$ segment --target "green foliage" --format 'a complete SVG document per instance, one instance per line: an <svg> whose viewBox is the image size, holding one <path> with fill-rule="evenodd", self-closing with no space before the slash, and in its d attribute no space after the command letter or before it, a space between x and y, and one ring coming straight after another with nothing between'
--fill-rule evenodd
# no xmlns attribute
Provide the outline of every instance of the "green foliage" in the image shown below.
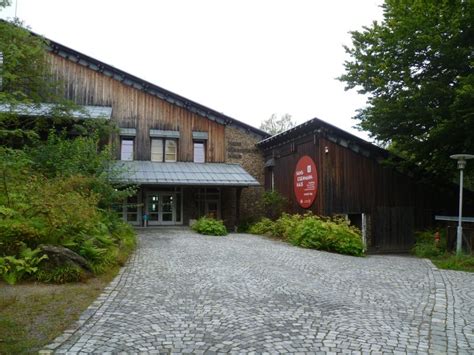
<svg viewBox="0 0 474 355"><path fill-rule="evenodd" d="M75 266L69 265L62 265L64 266L59 266L51 270L46 268L40 269L36 275L36 279L41 282L61 284L71 282L76 282L80 281L84 278L84 274L83 270Z"/></svg>
<svg viewBox="0 0 474 355"><path fill-rule="evenodd" d="M23 246L19 258L11 256L0 257L0 275L8 284L12 285L19 281L27 274L31 276L35 274L38 270L38 266L44 259L48 259L46 255L39 256L41 251L38 249L33 250L29 248Z"/></svg>
<svg viewBox="0 0 474 355"><path fill-rule="evenodd" d="M283 212L286 206L287 202L286 198L281 195L278 191L265 191L262 195L262 202L264 210L265 215L272 220L279 218Z"/></svg>
<svg viewBox="0 0 474 355"><path fill-rule="evenodd" d="M248 230L250 234L256 234L261 235L272 234L274 226L274 222L271 220L267 218L262 218L260 221L250 226Z"/></svg>
<svg viewBox="0 0 474 355"><path fill-rule="evenodd" d="M440 240L437 244L434 237L436 232L435 230L425 230L427 231L416 232L416 241L414 246L412 250L412 253L419 257L428 258L440 256L446 253L446 247L447 243L445 230L440 232Z"/></svg>
<svg viewBox="0 0 474 355"><path fill-rule="evenodd" d="M57 97L55 94L55 85L49 80L50 76L47 69L47 60L45 56L45 52L47 43L44 39L38 36L34 36L18 22L11 23L4 21L0 21L0 50L3 54L4 58L4 63L0 70L3 78L2 89L0 93L0 101L5 102L18 103L31 102L35 103L44 102L50 102L51 99Z"/></svg>
<svg viewBox="0 0 474 355"><path fill-rule="evenodd" d="M0 93L0 103L14 106L22 104L49 102L53 99L55 89L48 77L47 64L45 54L46 43L42 38L33 36L25 29L21 28L19 23L13 24L0 20L0 50L4 57L4 63L0 68L0 77L2 77L2 89ZM0 144L12 146L17 146L38 137L36 122L31 119L20 120L15 114L0 113Z"/></svg>
<svg viewBox="0 0 474 355"><path fill-rule="evenodd" d="M352 48L345 47L351 59L345 63L345 73L339 79L345 81L348 89L357 88L360 93L369 95L367 107L360 110L356 118L360 120L360 128L369 131L374 138L393 147L396 153L433 173L448 179L456 173L455 165L449 158L450 154L474 151L474 141L471 134L474 130L474 77L472 53L474 49L474 2L459 0L428 0L424 1L410 0L384 0L384 20L380 23L375 22L361 31L352 31ZM474 166L468 164L467 169L471 179Z"/></svg>
<svg viewBox="0 0 474 355"><path fill-rule="evenodd" d="M10 108L10 112L0 114L0 251L2 274L12 283L26 274L36 274L39 279L60 282L79 279L78 272L65 265L49 269L46 262L36 269L36 258L25 254L27 250L35 249L41 244L63 245L84 256L91 265L95 273L101 273L124 261L134 247L135 233L111 212L113 204L119 202L134 192L134 187L113 186L109 164L112 159L110 148L103 144L113 128L104 120L71 119L71 110L80 110L77 106L63 99L64 88L52 77L45 50L47 43L41 38L22 28L22 24L0 21L0 51L4 56L4 64L0 68L0 75L3 80L0 96L0 104ZM47 117L19 117L15 108L36 107L44 103L54 103L48 107Z"/></svg>
<svg viewBox="0 0 474 355"><path fill-rule="evenodd" d="M464 255L466 254L457 255L447 251L447 239L446 230L440 230L440 241L436 242L434 237L436 232L435 230L427 230L416 233L416 243L411 252L418 257L425 258L429 258L438 268L474 272L474 255Z"/></svg>
<svg viewBox="0 0 474 355"><path fill-rule="evenodd" d="M89 135L95 132L103 142L109 135L112 128L106 120L94 119L75 119L71 118L72 111L82 111L83 116L87 118L87 113L72 102L65 99L64 88L53 76L50 69L46 53L47 41L40 37L32 35L27 29L23 28L23 24L17 20L12 23L0 20L0 50L4 57L4 63L0 68L0 76L2 80L2 90L0 90L0 104L10 108L9 112L0 112L0 144L6 146L14 148L21 148L25 145L36 145L39 140L44 140L51 129L57 132L63 131L71 135ZM27 117L18 115L18 110L25 110L25 107L32 108L38 108L45 103L49 103L48 107L44 105L40 107L47 117Z"/></svg>
<svg viewBox="0 0 474 355"><path fill-rule="evenodd" d="M37 146L28 148L27 152L32 161L33 168L37 171L48 177L80 175L89 176L99 176L106 171L109 163L112 157L108 148L103 148L99 146L98 137L94 136L85 137L81 137L71 140L51 132L48 137L48 139Z"/></svg>
<svg viewBox="0 0 474 355"><path fill-rule="evenodd" d="M120 200L132 190L117 191L107 179L107 170L108 154L102 154L94 138L77 138L77 140L66 140L52 135L51 140L35 148L29 148L21 151L7 148L0 148L0 256L8 258L10 265L13 259L23 260L20 254L24 245L34 249L41 244L61 245L71 249L87 259L95 273L101 273L115 265L123 263L127 256L133 249L135 235L128 225L118 219L108 206L114 201ZM70 280L78 278L68 274L78 274L68 269L51 270L45 267L44 272L39 274L42 280ZM13 277L10 272L7 277Z"/></svg>
<svg viewBox="0 0 474 355"><path fill-rule="evenodd" d="M94 134L86 137L78 137L72 140L52 132L46 141L36 145L27 149L27 153L31 160L32 168L49 178L62 178L67 177L71 178L75 177L79 181L74 186L75 190L83 191L88 190L94 193L99 197L98 206L101 208L109 208L114 204L122 201L136 191L135 186L123 186L119 188L111 184L110 181L113 176L110 167L110 162L114 159L110 147L100 145L100 139L98 134Z"/></svg>
<svg viewBox="0 0 474 355"><path fill-rule="evenodd" d="M254 217L247 217L249 218L241 219L238 226L237 227L237 232L241 233L245 233L249 232L249 228L255 223L258 221L258 218ZM1 210L0 212L1 214Z"/></svg>
<svg viewBox="0 0 474 355"><path fill-rule="evenodd" d="M289 214L283 213L282 216L275 221L272 230L273 236L284 240L289 241L294 232L304 217L298 214L291 215Z"/></svg>
<svg viewBox="0 0 474 355"><path fill-rule="evenodd" d="M474 272L474 255L466 255L464 254L458 255L446 253L438 257L432 258L433 263L438 267L444 269L456 270L463 271Z"/></svg>
<svg viewBox="0 0 474 355"><path fill-rule="evenodd" d="M287 241L297 246L356 256L363 256L365 251L361 236L361 232L356 228L350 225L346 220L336 218L332 219L319 217L309 213L303 216L283 214L279 219L274 222L268 219L263 219L250 228L250 232L256 234L269 234Z"/></svg>
<svg viewBox="0 0 474 355"><path fill-rule="evenodd" d="M207 235L220 236L224 236L228 234L227 230L222 221L207 217L200 217L192 227L193 230L201 234Z"/></svg>

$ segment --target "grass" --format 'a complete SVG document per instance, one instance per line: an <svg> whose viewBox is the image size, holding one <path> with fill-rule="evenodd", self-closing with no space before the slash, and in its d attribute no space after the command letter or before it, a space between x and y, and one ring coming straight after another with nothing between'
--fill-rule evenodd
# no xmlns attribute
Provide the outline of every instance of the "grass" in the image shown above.
<svg viewBox="0 0 474 355"><path fill-rule="evenodd" d="M434 257L430 257L430 259L438 268L443 269L456 270L461 271L474 272L474 255L460 255L458 256L454 254L446 253L442 255Z"/></svg>
<svg viewBox="0 0 474 355"><path fill-rule="evenodd" d="M31 283L24 283L11 286L0 282L0 354L12 354L36 352L51 342L73 323L88 306L97 298L118 272L119 266L108 272L98 277L79 283L58 285Z"/></svg>
<svg viewBox="0 0 474 355"><path fill-rule="evenodd" d="M470 254L461 254L459 256L452 252L447 251L447 238L445 230L441 230L439 234L440 239L437 245L435 242L435 230L427 230L416 233L416 242L414 248L412 249L412 253L419 257L430 259L436 267L443 269L463 271L470 272L474 272L474 255Z"/></svg>

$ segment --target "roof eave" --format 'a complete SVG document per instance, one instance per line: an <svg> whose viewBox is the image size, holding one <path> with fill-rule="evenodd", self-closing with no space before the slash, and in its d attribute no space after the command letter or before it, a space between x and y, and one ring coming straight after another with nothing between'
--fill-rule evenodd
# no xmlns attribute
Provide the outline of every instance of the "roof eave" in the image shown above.
<svg viewBox="0 0 474 355"><path fill-rule="evenodd" d="M121 179L113 180L112 181L117 183L139 185L151 185L174 186L183 186L187 187L194 186L198 187L199 186L227 187L249 187L253 186L257 187L262 185L258 182L254 183L243 183L241 184L232 182L226 183L228 182L217 182L213 183L199 182L176 182L168 181L170 182L156 181L145 181Z"/></svg>
<svg viewBox="0 0 474 355"><path fill-rule="evenodd" d="M264 149L292 139L299 133L308 134L309 130L305 127L318 126L318 130L310 130L310 134L321 133L320 128L327 129L337 136L341 136L363 146L365 148L375 151L379 154L384 155L389 155L388 151L350 133L327 122L318 118L314 118L288 130L260 141L256 145L259 147Z"/></svg>
<svg viewBox="0 0 474 355"><path fill-rule="evenodd" d="M252 133L261 138L270 137L270 134L264 131L193 101L147 81L139 78L124 71L86 55L73 49L52 40L46 39L50 51L62 57L119 81L126 85L148 93L172 104L221 124L226 125L234 125L242 129ZM32 32L33 35L38 35Z"/></svg>

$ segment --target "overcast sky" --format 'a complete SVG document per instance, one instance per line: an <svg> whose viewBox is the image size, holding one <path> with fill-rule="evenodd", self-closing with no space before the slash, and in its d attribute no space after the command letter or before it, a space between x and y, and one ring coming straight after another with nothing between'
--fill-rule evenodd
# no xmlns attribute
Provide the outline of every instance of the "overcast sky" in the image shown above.
<svg viewBox="0 0 474 355"><path fill-rule="evenodd" d="M334 79L343 73L343 61L348 58L342 46L352 44L349 33L382 18L381 0L295 0L291 1L265 0L133 0L17 0L17 16L37 33L218 111L257 127L273 113L280 115L289 112L298 123L317 117L364 138L367 134L353 130L355 109L365 106L365 98L354 91L344 91L344 84ZM0 13L1 18L13 17L16 5L14 0L13 5Z"/></svg>

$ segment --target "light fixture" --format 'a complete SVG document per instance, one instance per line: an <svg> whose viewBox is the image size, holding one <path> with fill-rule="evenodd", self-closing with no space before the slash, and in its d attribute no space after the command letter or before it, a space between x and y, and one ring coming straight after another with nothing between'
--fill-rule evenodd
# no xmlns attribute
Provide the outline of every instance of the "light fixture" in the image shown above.
<svg viewBox="0 0 474 355"><path fill-rule="evenodd" d="M459 217L458 222L457 233L456 254L460 254L462 250L462 215L463 193L463 172L467 162L467 160L474 159L474 155L466 154L456 154L449 157L452 159L457 160L458 169L460 170L460 174L459 205Z"/></svg>

